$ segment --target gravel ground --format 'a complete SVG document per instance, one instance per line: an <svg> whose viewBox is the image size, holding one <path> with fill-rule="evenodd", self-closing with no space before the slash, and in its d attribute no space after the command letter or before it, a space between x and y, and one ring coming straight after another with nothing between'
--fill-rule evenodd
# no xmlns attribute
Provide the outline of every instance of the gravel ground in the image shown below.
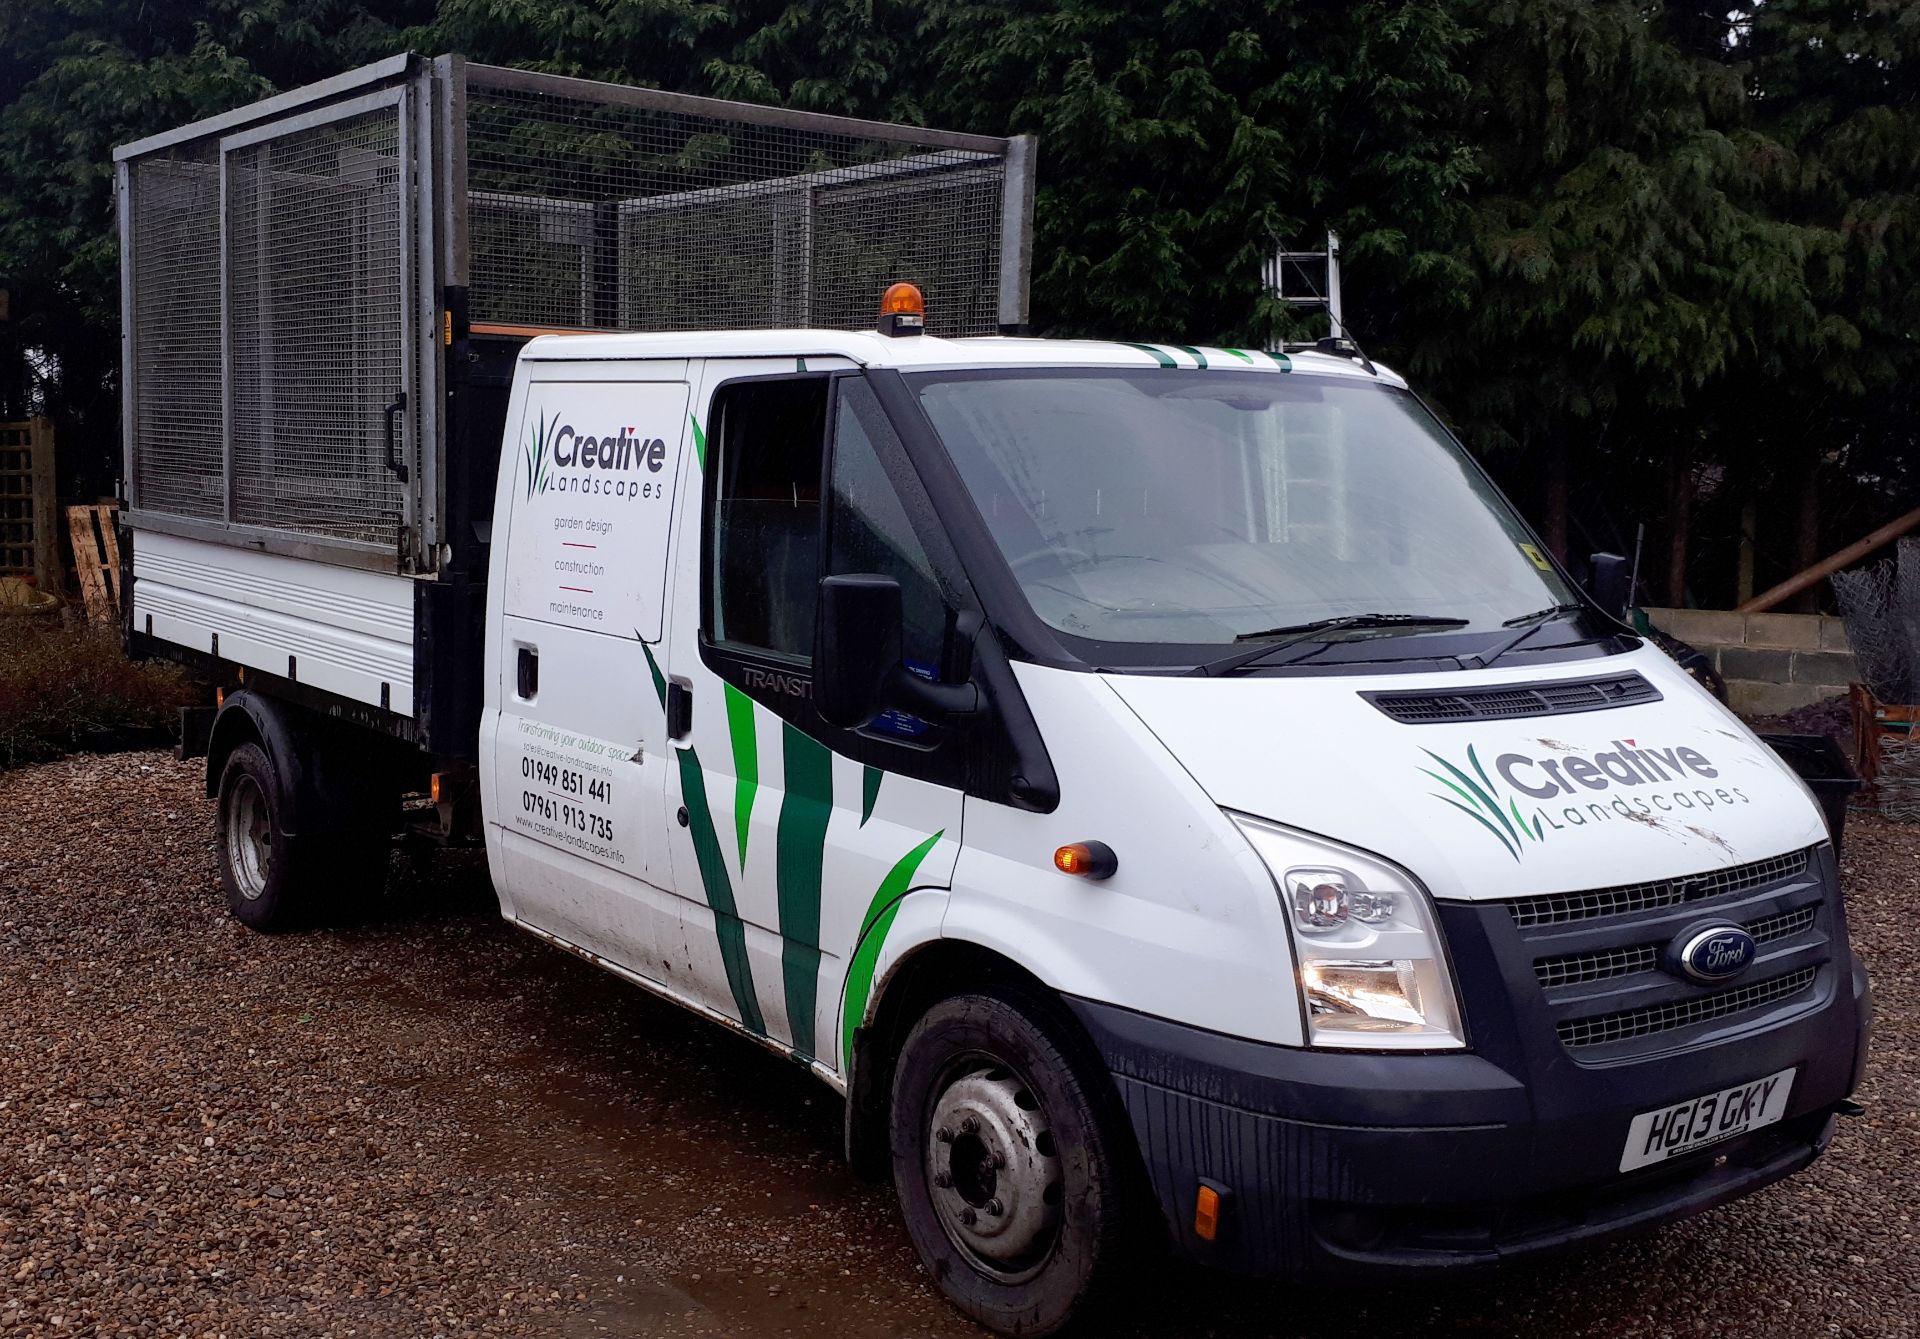
<svg viewBox="0 0 1920 1339"><path fill-rule="evenodd" d="M647 1335L955 1336L978 1334L947 1309L920 1274L886 1191L857 1182L837 1163L839 1101L792 1066L502 925L478 862L449 858L418 874L398 864L380 922L283 938L252 935L227 919L218 891L199 767L152 754L70 760L0 777L0 1336ZM1111 1333L1138 1335L1905 1335L1920 1332L1916 1109L1920 1107L1920 943L1910 911L1920 900L1920 828L1857 819L1846 844L1856 936L1874 971L1880 1013L1864 1118L1844 1124L1831 1154L1798 1178L1652 1237L1455 1283L1343 1291L1287 1291L1179 1270L1153 1285Z"/></svg>

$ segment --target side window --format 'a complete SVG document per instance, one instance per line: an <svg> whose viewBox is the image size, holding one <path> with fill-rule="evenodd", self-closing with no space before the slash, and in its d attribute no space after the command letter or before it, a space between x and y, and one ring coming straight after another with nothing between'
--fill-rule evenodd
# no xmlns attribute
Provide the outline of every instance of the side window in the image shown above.
<svg viewBox="0 0 1920 1339"><path fill-rule="evenodd" d="M802 661L811 660L817 587L821 572L821 482L829 387L825 376L737 383L720 389L711 415L716 449L708 463L714 482L707 529L713 545L710 638L719 645Z"/></svg>
<svg viewBox="0 0 1920 1339"><path fill-rule="evenodd" d="M895 485L875 448L875 435L892 432L873 393L864 381L849 377L838 382L831 466L827 572L831 574L873 573L894 577L902 588L904 621L903 653L909 668L927 678L938 678L946 643L949 610L930 558L915 533Z"/></svg>

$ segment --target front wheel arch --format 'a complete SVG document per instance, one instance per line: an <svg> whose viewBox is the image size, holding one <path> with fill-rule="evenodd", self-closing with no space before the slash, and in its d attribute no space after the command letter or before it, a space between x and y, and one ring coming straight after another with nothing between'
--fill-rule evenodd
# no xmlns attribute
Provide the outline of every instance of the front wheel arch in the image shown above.
<svg viewBox="0 0 1920 1339"><path fill-rule="evenodd" d="M942 938L910 951L875 986L867 1021L856 1028L848 1064L845 1127L845 1155L850 1166L864 1178L880 1181L891 1176L891 1154L888 1131L889 1103L895 1064L907 1035L916 1022L938 1001L992 982L1014 983L1059 1005L1058 993L1009 957L968 941ZM1091 1053L1092 1041L1082 1032L1078 1039ZM1072 1017L1063 1006L1060 1015Z"/></svg>

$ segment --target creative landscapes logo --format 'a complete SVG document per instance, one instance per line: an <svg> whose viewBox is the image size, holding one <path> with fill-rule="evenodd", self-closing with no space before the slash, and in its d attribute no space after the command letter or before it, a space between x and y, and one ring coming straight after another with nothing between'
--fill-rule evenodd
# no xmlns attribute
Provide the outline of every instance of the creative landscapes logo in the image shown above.
<svg viewBox="0 0 1920 1339"><path fill-rule="evenodd" d="M638 437L636 427L620 427L616 432L597 437L580 433L557 412L547 419L535 418L525 446L525 483L529 500L548 491L620 498L651 498L665 495L665 484L644 475L659 475L666 466L667 448L664 439Z"/></svg>
<svg viewBox="0 0 1920 1339"><path fill-rule="evenodd" d="M1553 757L1506 751L1493 759L1491 770L1483 764L1475 746L1468 745L1464 767L1427 748L1422 750L1441 770L1420 766L1419 771L1444 787L1432 796L1465 814L1518 861L1531 845L1543 843L1554 833L1622 820L1657 825L1665 815L1751 803L1740 787L1697 785L1698 781L1717 781L1720 771L1706 756L1689 747L1654 749L1630 740L1615 740L1607 750L1588 754L1556 744Z"/></svg>

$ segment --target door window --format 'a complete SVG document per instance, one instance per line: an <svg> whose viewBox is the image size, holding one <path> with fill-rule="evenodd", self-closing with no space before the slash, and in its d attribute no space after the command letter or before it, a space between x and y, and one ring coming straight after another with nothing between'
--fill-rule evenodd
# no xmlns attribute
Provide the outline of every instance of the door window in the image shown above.
<svg viewBox="0 0 1920 1339"><path fill-rule="evenodd" d="M933 564L914 530L895 482L876 448L875 438L892 432L872 391L864 382L849 378L839 382L831 463L827 571L831 574L878 574L893 577L901 586L904 618L903 652L909 669L928 678L939 678L947 638L950 602L944 597Z"/></svg>
<svg viewBox="0 0 1920 1339"><path fill-rule="evenodd" d="M718 645L802 662L811 660L814 616L821 565L821 483L829 385L825 376L735 383L717 392L713 417L717 431L717 461L710 462L714 480L708 529L712 544L710 638Z"/></svg>

